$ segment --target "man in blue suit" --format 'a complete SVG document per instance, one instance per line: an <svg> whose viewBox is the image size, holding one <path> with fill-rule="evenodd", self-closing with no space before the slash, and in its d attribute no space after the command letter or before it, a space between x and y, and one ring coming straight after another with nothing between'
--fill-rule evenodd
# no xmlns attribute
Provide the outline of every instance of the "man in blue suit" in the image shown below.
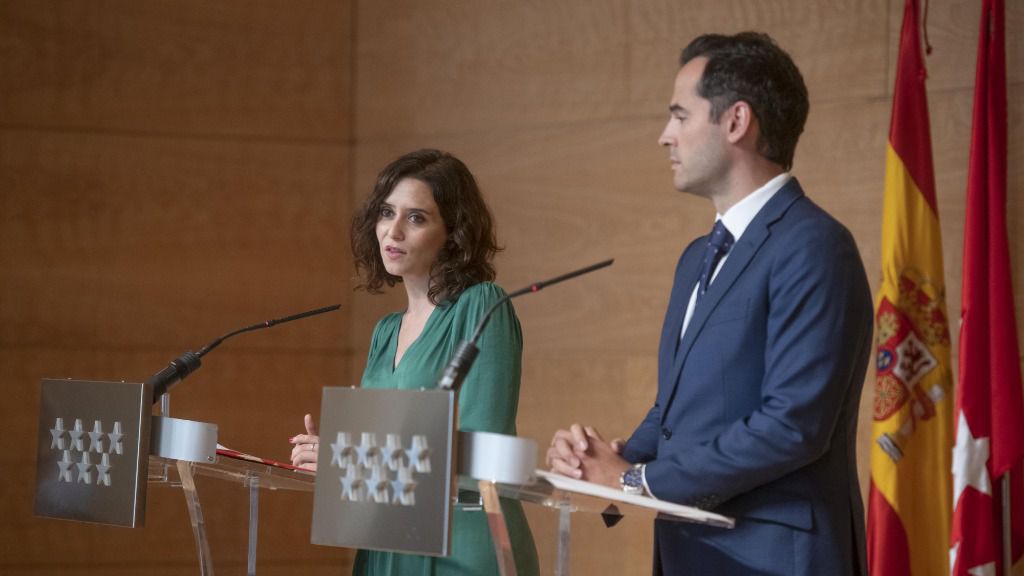
<svg viewBox="0 0 1024 576"><path fill-rule="evenodd" d="M627 441L605 442L594 428L577 424L555 433L547 458L552 469L568 475L673 502L711 509L737 519L733 530L660 520L655 525L655 574L866 575L864 517L856 466L857 411L871 345L872 301L863 265L850 231L807 198L798 181L788 173L809 108L806 86L792 59L765 34L743 33L734 36L708 35L695 39L683 52L670 106L670 118L658 142L669 149L675 189L710 199L718 214L712 233L689 244L679 260L660 343L658 392L652 408Z"/></svg>

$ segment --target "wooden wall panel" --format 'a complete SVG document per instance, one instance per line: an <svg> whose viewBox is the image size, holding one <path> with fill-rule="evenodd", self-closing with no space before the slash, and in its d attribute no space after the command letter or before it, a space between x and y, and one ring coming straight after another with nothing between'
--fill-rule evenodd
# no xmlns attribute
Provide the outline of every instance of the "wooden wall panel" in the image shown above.
<svg viewBox="0 0 1024 576"><path fill-rule="evenodd" d="M347 208L347 147L244 142L164 140L140 137L0 131L0 186L14 192L0 198L0 260L9 271L0 300L0 343L77 346L87 339L94 344L135 347L168 344L198 347L229 330L274 317L338 301L344 293ZM303 330L278 329L274 335L246 335L248 345L337 345L342 335L339 325L318 321L306 322ZM319 330L311 340L307 330Z"/></svg>
<svg viewBox="0 0 1024 576"><path fill-rule="evenodd" d="M769 32L799 64L813 102L862 98L884 93L887 49L886 0L849 0L842 2L821 2L734 0L713 3L691 2L684 5L668 0L632 4L630 27L632 102L637 110L652 107L667 114L672 74L678 69L679 52L693 37L705 33L733 33L745 30Z"/></svg>
<svg viewBox="0 0 1024 576"><path fill-rule="evenodd" d="M574 122L607 118L627 112L628 88L627 31L621 24L627 17L629 3L622 0L530 2L496 2L477 4L405 1L393 2L360 2L357 12L358 46L356 133L359 139L405 135L412 133L433 135L470 130L485 132L529 123Z"/></svg>
<svg viewBox="0 0 1024 576"><path fill-rule="evenodd" d="M349 58L351 16L348 2L335 0L303 0L283 6L273 1L179 2L104 0L99 2L35 1L18 0L0 5L0 37L4 38L5 55L0 65L0 122L17 126L214 136L237 135L304 140L345 141L351 119Z"/></svg>
<svg viewBox="0 0 1024 576"><path fill-rule="evenodd" d="M181 489L151 486L145 528L133 531L32 517L39 379L47 376L140 381L180 355L236 328L331 303L343 303L341 312L234 338L203 359L203 368L174 389L171 412L174 416L219 424L219 441L236 449L284 460L289 456L287 438L301 430L303 412L318 412L321 387L345 382L351 359L347 343L350 303L347 227L350 218L352 47L351 2L314 0L299 3L249 2L5 2L0 8L0 294L0 378L9 399L0 410L0 432L14 441L0 487L0 572L7 574L195 574L197 557ZM310 545L311 493L267 492L261 497L260 574L335 574L347 571L352 551ZM244 573L248 492L241 486L201 477L199 485L217 573Z"/></svg>
<svg viewBox="0 0 1024 576"><path fill-rule="evenodd" d="M675 262L682 247L707 229L714 213L705 201L673 192L665 152L657 146L679 50L693 35L708 31L766 30L794 56L808 81L813 107L794 170L816 201L844 221L858 241L873 288L878 286L880 202L902 0L651 2L560 0L553 2L363 2L311 0L285 5L272 2L15 2L0 5L0 345L0 379L12 397L0 413L4 434L32 437L38 378L47 375L139 379L232 327L338 300L344 312L227 343L175 392L172 414L220 423L223 443L281 459L304 411L318 412L320 386L358 381L373 325L382 314L404 306L400 288L380 297L354 292L347 237L352 207L363 200L380 168L397 155L422 145L447 149L465 159L484 187L506 249L498 258L499 282L510 289L604 258L616 257L615 267L516 302L526 338L518 430L544 447L554 429L574 421L598 422L607 435L627 434L654 398L656 345ZM18 552L0 559L4 574L194 573L194 553L181 494L157 489L151 494L149 528L129 531L40 520L30 517L34 454L29 443L18 443L11 462L27 472L0 482L0 539ZM929 97L953 339L957 339L964 190L980 0L959 0L930 7ZM309 495L272 493L263 499L264 521L281 527L261 533L260 573L345 573L350 553L308 545ZM592 574L644 573L650 560L651 530L647 519L629 518L612 530L595 519L575 520L573 572ZM1024 3L1007 3L1011 149L1008 210L1012 254L1020 253L1024 164L1024 67ZM244 516L244 503L228 485L206 480L200 487L215 503L214 556L223 572L242 572L244 533L228 521ZM528 510L547 574L554 565L556 518L549 510ZM866 486L873 380L869 375L862 401L860 472ZM67 543L79 556L60 557L55 543ZM1016 265L1013 279L1021 293L1024 274Z"/></svg>

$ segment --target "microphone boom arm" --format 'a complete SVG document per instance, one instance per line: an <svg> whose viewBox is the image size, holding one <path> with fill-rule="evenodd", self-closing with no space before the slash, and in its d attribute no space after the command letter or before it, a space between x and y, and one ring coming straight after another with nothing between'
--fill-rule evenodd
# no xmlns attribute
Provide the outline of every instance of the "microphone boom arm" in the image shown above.
<svg viewBox="0 0 1024 576"><path fill-rule="evenodd" d="M196 353L189 351L171 361L169 365L149 378L145 383L153 385L153 403L158 402L161 396L177 383L185 378L201 366L200 358L218 346L225 340L237 334L258 329L268 328L275 325L316 315L340 309L340 303L276 319L270 320L233 331L216 339L202 348Z"/></svg>
<svg viewBox="0 0 1024 576"><path fill-rule="evenodd" d="M438 383L438 388L458 390L479 352L476 343L494 312L501 306L511 299L527 293L535 293L548 286L562 282L597 270L611 265L615 259L608 259L574 271L544 281L540 281L506 295L491 306L479 322L470 340L464 341L460 343L444 371Z"/></svg>

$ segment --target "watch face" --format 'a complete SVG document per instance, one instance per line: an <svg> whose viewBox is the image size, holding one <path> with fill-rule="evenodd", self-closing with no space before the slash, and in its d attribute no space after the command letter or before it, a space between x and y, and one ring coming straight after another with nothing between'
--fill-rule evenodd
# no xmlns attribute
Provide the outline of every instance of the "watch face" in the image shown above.
<svg viewBox="0 0 1024 576"><path fill-rule="evenodd" d="M620 478L620 483L624 492L638 494L643 492L643 478L642 467L636 466L625 471Z"/></svg>

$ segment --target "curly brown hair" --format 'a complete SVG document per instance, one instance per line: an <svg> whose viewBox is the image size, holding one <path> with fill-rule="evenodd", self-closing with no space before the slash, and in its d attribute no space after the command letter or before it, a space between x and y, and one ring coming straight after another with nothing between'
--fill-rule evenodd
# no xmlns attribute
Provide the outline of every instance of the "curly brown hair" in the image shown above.
<svg viewBox="0 0 1024 576"><path fill-rule="evenodd" d="M372 293L381 293L384 283L391 287L403 279L387 272L382 261L376 231L382 205L400 181L410 177L425 183L431 190L447 232L446 242L431 273L428 296L434 304L456 300L463 291L474 284L495 279L493 256L502 249L497 245L492 216L484 200L474 177L464 163L449 153L433 149L422 149L402 155L380 171L373 191L354 216L351 228L351 244L356 270L363 280L358 287Z"/></svg>

